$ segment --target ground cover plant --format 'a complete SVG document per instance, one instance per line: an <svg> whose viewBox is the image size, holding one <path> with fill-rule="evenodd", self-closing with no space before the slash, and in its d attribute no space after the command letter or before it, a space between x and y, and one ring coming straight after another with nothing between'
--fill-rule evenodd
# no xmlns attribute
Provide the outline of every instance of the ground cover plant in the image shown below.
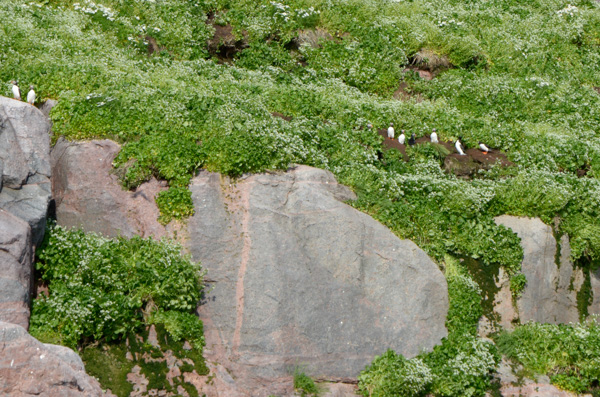
<svg viewBox="0 0 600 397"><path fill-rule="evenodd" d="M168 181L170 189L157 198L163 223L194 213L187 184L199 168L236 176L300 163L331 170L340 181L356 191L359 199L350 204L378 219L399 236L413 240L441 265L447 255L470 258L491 269L504 268L511 277L515 297L525 285L520 269L522 253L517 236L492 220L502 214L538 217L555 228L557 235L569 234L573 260L584 269L587 283L600 258L600 3L590 0L474 0L469 2L449 0L289 0L285 1L177 0L82 0L26 1L0 0L0 78L5 96L10 94L9 80L18 79L23 87L35 83L39 99L59 99L52 113L54 136L70 139L112 138L124 145L114 164L125 187L131 189L153 176ZM436 127L441 140L461 139L469 148L481 141L506 153L513 166L483 169L465 180L445 171L444 159L448 154L426 147L409 150L407 163L395 149L381 153L381 136L365 127L371 121L377 130L394 121L397 128L423 136ZM582 319L587 313L589 294L581 293L580 308ZM219 36L213 49L207 44L216 32L230 32L230 36ZM419 77L419 70L434 74L432 81ZM218 42L237 43L220 51ZM394 94L402 86L403 101Z"/></svg>
<svg viewBox="0 0 600 397"><path fill-rule="evenodd" d="M572 390L579 393L592 392L595 396L600 393L599 383L600 375L600 327L595 317L588 322L580 324L559 325L528 323L519 327L512 332L503 332L495 336L496 343L502 353L516 364L522 364L524 375L542 374L549 376L553 384L567 390Z"/></svg>
<svg viewBox="0 0 600 397"><path fill-rule="evenodd" d="M127 382L127 375L136 364L150 381L149 389L170 389L165 377L168 369L165 363L155 362L169 349L178 360L192 360L191 369L202 375L207 372L202 355L204 340L202 323L194 313L201 294L202 267L181 254L181 247L173 243L137 237L109 239L77 230L67 230L57 226L49 228L44 242L37 252L38 261L36 267L48 289L48 294L41 294L34 300L30 322L30 333L43 342L61 344L80 351L89 373L99 378L103 386L120 396L128 396L132 385ZM147 339L150 325L157 329L160 348L138 342L138 338ZM183 375L176 379L185 389L193 386L184 384ZM187 350L182 347L186 341L191 345ZM127 351L133 356L126 358Z"/></svg>

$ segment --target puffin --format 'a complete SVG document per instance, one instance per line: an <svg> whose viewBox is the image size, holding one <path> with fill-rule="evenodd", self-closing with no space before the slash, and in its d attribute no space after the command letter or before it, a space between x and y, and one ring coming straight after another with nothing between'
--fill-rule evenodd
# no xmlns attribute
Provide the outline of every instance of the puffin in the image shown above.
<svg viewBox="0 0 600 397"><path fill-rule="evenodd" d="M11 81L12 86L12 90L14 98L15 99L20 101L21 99L21 93L17 82L13 80L14 81Z"/></svg>
<svg viewBox="0 0 600 397"><path fill-rule="evenodd" d="M401 133L398 139L398 141L399 143L404 145L406 140L405 131L406 130L401 130Z"/></svg>
<svg viewBox="0 0 600 397"><path fill-rule="evenodd" d="M414 146L416 143L415 133L412 133L410 138L409 139L408 143L410 146Z"/></svg>
<svg viewBox="0 0 600 397"><path fill-rule="evenodd" d="M32 105L34 105L36 98L36 94L34 90L34 86L32 85L28 88L30 88L30 90L27 95L27 102Z"/></svg>
<svg viewBox="0 0 600 397"><path fill-rule="evenodd" d="M460 140L460 139L461 138L457 139L455 143L455 147L460 156L465 155L463 148L463 146Z"/></svg>
<svg viewBox="0 0 600 397"><path fill-rule="evenodd" d="M485 154L486 154L490 151L491 151L485 144L480 141L479 144L479 149Z"/></svg>
<svg viewBox="0 0 600 397"><path fill-rule="evenodd" d="M394 139L395 131L393 127L393 123L390 123L390 125L387 131L387 135L389 139Z"/></svg>
<svg viewBox="0 0 600 397"><path fill-rule="evenodd" d="M439 143L438 136L436 132L436 129L434 128L431 133L430 138L432 143Z"/></svg>

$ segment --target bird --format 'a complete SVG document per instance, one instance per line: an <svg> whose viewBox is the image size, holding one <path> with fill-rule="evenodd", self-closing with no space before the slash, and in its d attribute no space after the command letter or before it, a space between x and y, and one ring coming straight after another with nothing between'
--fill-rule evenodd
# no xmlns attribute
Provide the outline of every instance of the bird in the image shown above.
<svg viewBox="0 0 600 397"><path fill-rule="evenodd" d="M393 127L393 123L390 123L390 125L387 131L387 134L389 139L393 139L394 137L395 131Z"/></svg>
<svg viewBox="0 0 600 397"><path fill-rule="evenodd" d="M15 99L20 101L21 99L21 93L17 82L13 80L12 82L11 80L12 86L12 90L14 98Z"/></svg>
<svg viewBox="0 0 600 397"><path fill-rule="evenodd" d="M485 144L480 141L479 143L479 147L481 151L483 151L484 154L486 154L490 151L491 151Z"/></svg>
<svg viewBox="0 0 600 397"><path fill-rule="evenodd" d="M408 143L410 146L414 146L416 143L415 133L412 133L410 138L409 139Z"/></svg>
<svg viewBox="0 0 600 397"><path fill-rule="evenodd" d="M406 137L405 134L405 130L401 130L401 133L398 139L398 142L401 144L405 144Z"/></svg>
<svg viewBox="0 0 600 397"><path fill-rule="evenodd" d="M36 98L36 94L34 90L34 86L32 85L28 88L30 88L30 90L27 95L27 102L32 105L34 105Z"/></svg>
<svg viewBox="0 0 600 397"><path fill-rule="evenodd" d="M439 143L438 136L436 132L436 129L434 128L430 136L431 142L434 143Z"/></svg>
<svg viewBox="0 0 600 397"><path fill-rule="evenodd" d="M455 147L460 156L465 155L463 148L463 146L460 140L461 139L457 139L455 143Z"/></svg>

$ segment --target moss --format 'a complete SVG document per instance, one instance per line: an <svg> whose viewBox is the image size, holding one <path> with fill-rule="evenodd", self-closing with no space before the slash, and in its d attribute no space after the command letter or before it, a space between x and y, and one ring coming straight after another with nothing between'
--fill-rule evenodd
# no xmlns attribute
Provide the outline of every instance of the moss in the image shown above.
<svg viewBox="0 0 600 397"><path fill-rule="evenodd" d="M467 257L462 258L462 262L475 282L478 284L482 291L482 299L481 304L483 311L483 315L492 321L497 322L499 319L497 315L494 311L494 305L493 305L496 295L500 289L496 284L499 274L500 265L496 264L485 265L481 261Z"/></svg>
<svg viewBox="0 0 600 397"><path fill-rule="evenodd" d="M127 381L127 375L133 367L134 363L126 359L127 348L123 342L118 344L106 344L86 347L81 354L82 359L85 364L85 369L88 374L97 378L104 389L105 388L110 389L114 394L120 397L128 397L133 390L133 385Z"/></svg>
<svg viewBox="0 0 600 397"><path fill-rule="evenodd" d="M147 362L143 360L139 360L138 364L141 368L141 372L146 378L149 382L147 386L148 390L154 389L161 390L173 391L171 386L167 379L166 374L169 372L166 361L155 361Z"/></svg>
<svg viewBox="0 0 600 397"><path fill-rule="evenodd" d="M591 304L593 299L592 292L590 270L588 268L583 270L584 274L584 281L580 289L577 293L577 305L579 316L579 321L583 321L588 317L589 313L588 309Z"/></svg>
<svg viewBox="0 0 600 397"><path fill-rule="evenodd" d="M187 372L193 372L194 368L195 368L194 365L192 365L186 362L184 362L180 367L180 369L182 373Z"/></svg>

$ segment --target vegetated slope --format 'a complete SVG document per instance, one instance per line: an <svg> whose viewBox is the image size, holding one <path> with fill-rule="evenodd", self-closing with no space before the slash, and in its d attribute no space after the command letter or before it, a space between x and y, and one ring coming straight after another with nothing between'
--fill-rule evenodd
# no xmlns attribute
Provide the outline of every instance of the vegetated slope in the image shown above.
<svg viewBox="0 0 600 397"><path fill-rule="evenodd" d="M170 189L158 198L164 221L192 213L187 182L198 167L234 175L301 163L328 169L359 194L354 205L376 217L402 237L411 239L439 261L447 254L480 258L483 265L501 265L516 276L522 254L515 234L493 223L492 217L503 213L537 216L571 237L572 257L584 266L600 260L600 95L600 6L596 1L519 0L461 1L312 0L270 1L100 0L23 2L0 0L0 81L20 80L22 89L33 82L40 96L60 99L52 113L55 135L75 139L107 136L126 143L115 165L124 169L123 183L131 188L153 175L169 180ZM444 141L461 136L469 148L481 141L508 154L515 166L481 171L472 180L459 179L443 171L443 155L428 144L408 149L408 163L393 149L378 156L381 137L365 128L367 121L382 129L390 122L421 137L435 127ZM430 81L419 79L416 68L429 69L436 77ZM398 101L392 95L401 86L414 100Z"/></svg>

